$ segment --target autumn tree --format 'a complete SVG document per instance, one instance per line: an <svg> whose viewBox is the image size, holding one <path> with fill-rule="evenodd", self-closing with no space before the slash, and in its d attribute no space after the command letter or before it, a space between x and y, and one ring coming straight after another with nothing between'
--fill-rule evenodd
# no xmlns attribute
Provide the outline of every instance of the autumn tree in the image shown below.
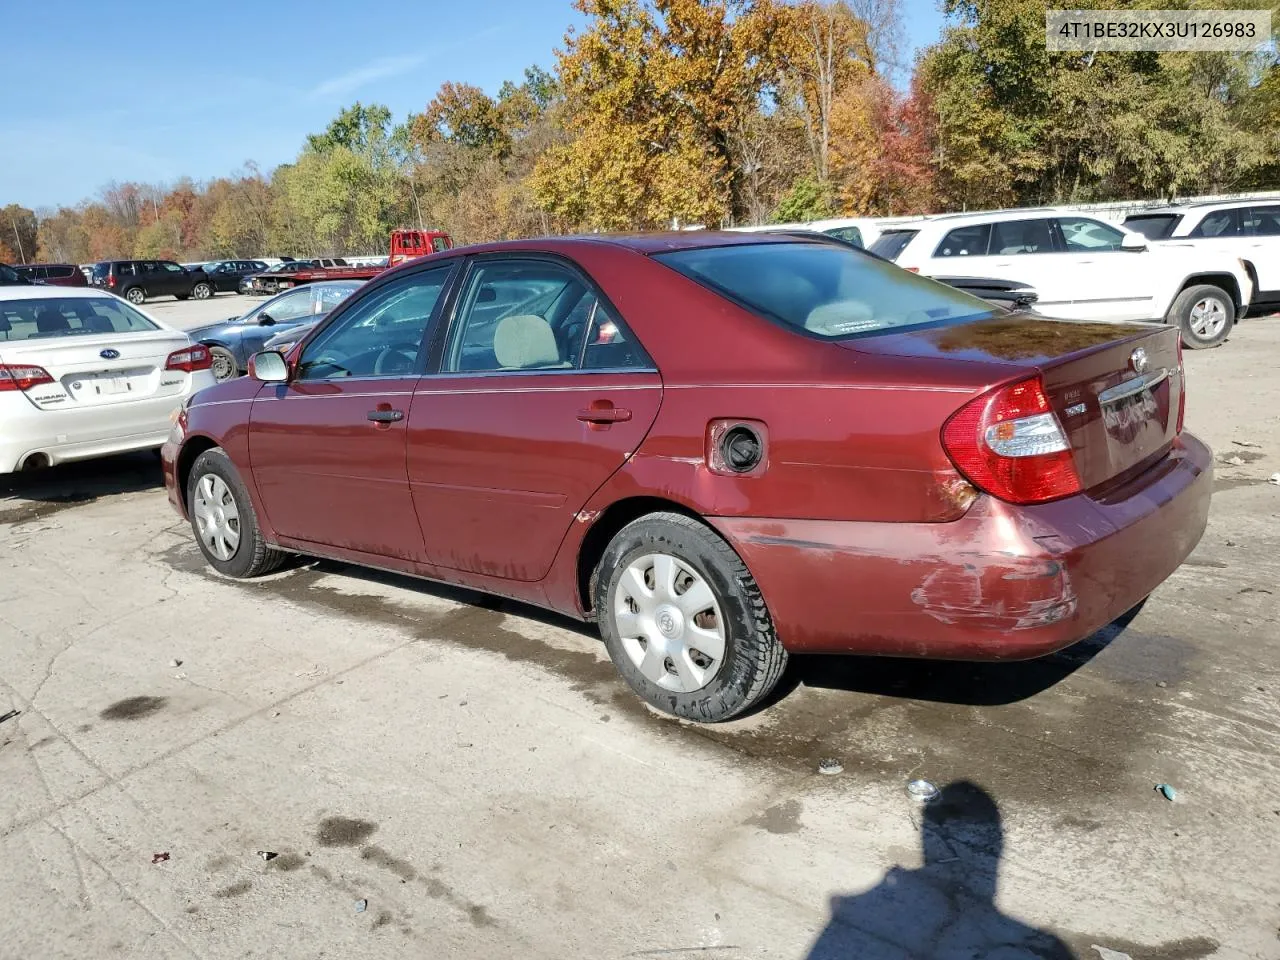
<svg viewBox="0 0 1280 960"><path fill-rule="evenodd" d="M13 202L0 209L0 240L8 248L6 252L0 253L0 260L19 263L35 262L37 252L38 221L34 211Z"/></svg>

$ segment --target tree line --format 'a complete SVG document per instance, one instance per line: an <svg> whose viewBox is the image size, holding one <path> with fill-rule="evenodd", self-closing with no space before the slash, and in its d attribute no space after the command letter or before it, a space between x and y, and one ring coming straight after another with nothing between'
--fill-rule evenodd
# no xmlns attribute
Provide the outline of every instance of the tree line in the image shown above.
<svg viewBox="0 0 1280 960"><path fill-rule="evenodd" d="M78 206L36 211L12 203L0 209L0 260L85 262L123 256L184 259L291 254L385 254L389 230L400 226L439 227L464 242L569 232L798 221L833 215L892 215L1002 206L1151 198L1274 187L1280 183L1280 78L1274 49L1257 53L1049 53L1044 46L1044 0L946 0L947 24L939 41L906 66L898 62L903 24L896 0L574 0L586 24L568 32L551 71L533 65L492 96L474 85L445 82L423 109L397 123L386 106L355 103L302 145L297 158L266 173L251 163L227 177L169 184L112 183ZM1114 7L1120 0L1078 0L1077 7Z"/></svg>

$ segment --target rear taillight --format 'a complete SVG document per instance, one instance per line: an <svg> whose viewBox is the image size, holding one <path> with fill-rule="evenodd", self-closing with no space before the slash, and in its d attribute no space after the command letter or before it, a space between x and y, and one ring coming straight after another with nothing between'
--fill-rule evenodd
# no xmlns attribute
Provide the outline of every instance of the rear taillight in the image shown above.
<svg viewBox="0 0 1280 960"><path fill-rule="evenodd" d="M116 285L117 279L114 275L108 275L106 279L106 285L109 287L113 287Z"/></svg>
<svg viewBox="0 0 1280 960"><path fill-rule="evenodd" d="M1000 499L1019 504L1037 503L1061 498L1080 492L1082 488L1067 439L1046 397L1039 376L996 389L971 401L950 417L942 429L942 445L960 472L977 487Z"/></svg>
<svg viewBox="0 0 1280 960"><path fill-rule="evenodd" d="M53 379L45 369L39 366L31 365L8 365L0 364L0 392L25 391L40 385L54 383Z"/></svg>
<svg viewBox="0 0 1280 960"><path fill-rule="evenodd" d="M915 273L919 273L919 267L904 267L903 269L909 272Z"/></svg>
<svg viewBox="0 0 1280 960"><path fill-rule="evenodd" d="M190 373L195 371L210 369L212 364L211 352L203 345L197 344L169 354L164 369L173 370L178 370Z"/></svg>
<svg viewBox="0 0 1280 960"><path fill-rule="evenodd" d="M1180 435L1183 431L1185 419L1186 397L1187 388L1183 356L1183 346L1180 336L1177 342L1177 357L1179 392L1179 402L1176 426L1176 435Z"/></svg>

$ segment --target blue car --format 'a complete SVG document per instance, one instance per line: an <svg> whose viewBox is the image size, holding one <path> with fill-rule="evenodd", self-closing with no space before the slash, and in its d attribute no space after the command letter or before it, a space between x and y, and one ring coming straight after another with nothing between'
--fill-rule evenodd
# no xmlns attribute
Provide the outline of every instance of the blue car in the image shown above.
<svg viewBox="0 0 1280 960"><path fill-rule="evenodd" d="M338 280L313 283L285 291L256 306L245 315L188 331L193 340L207 345L212 355L214 376L220 382L238 377L246 372L249 357L263 349L266 341L287 330L302 325L312 325L342 302L366 281L360 280Z"/></svg>

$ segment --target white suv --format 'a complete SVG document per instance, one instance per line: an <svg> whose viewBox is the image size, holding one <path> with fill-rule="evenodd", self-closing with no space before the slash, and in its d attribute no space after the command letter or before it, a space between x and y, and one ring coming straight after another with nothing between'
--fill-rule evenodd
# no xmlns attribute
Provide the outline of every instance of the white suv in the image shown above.
<svg viewBox="0 0 1280 960"><path fill-rule="evenodd" d="M1183 342L1191 348L1212 347L1225 340L1237 318L1244 316L1253 295L1253 284L1244 264L1234 256L1219 251L1199 251L1176 245L1149 244L1143 234L1069 211L1045 209L941 216L885 230L870 249L909 270L928 276L970 276L1015 280L1037 290L1036 310L1054 317L1095 320L1161 320L1181 327Z"/></svg>
<svg viewBox="0 0 1280 960"><path fill-rule="evenodd" d="M1125 217L1124 226L1142 233L1157 246L1187 245L1204 250L1215 250L1244 260L1255 288L1250 310L1255 315L1280 310L1280 198L1194 203L1145 210Z"/></svg>

